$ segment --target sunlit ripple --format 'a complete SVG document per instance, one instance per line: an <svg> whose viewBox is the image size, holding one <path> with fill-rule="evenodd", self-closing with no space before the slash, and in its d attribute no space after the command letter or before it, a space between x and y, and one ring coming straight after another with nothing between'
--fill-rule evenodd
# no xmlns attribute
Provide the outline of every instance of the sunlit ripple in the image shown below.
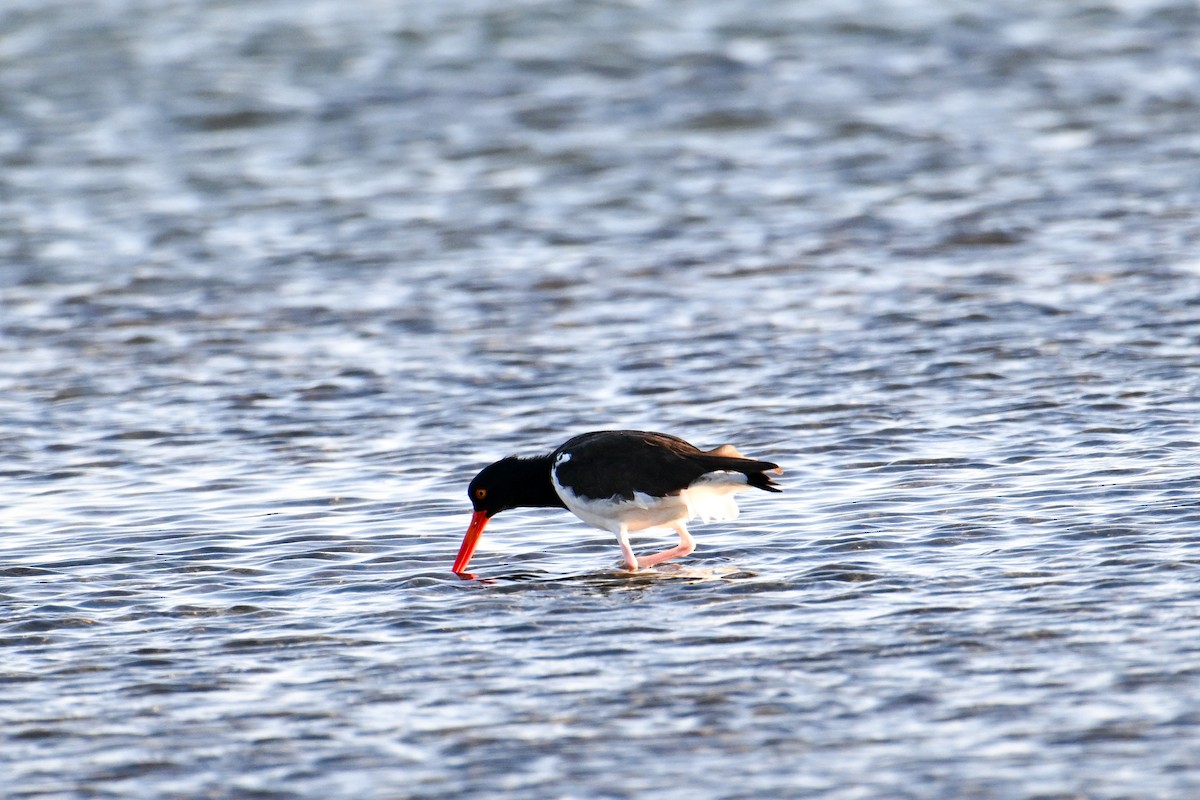
<svg viewBox="0 0 1200 800"><path fill-rule="evenodd" d="M380 800L479 796L713 798L1105 798L1197 796L1198 451L1200 303L1195 237L1199 21L1188 3L834 3L360 4L320 1L207 4L15 2L0 10L0 181L6 212L0 227L0 684L0 785L6 798L189 797ZM743 494L739 521L696 525L693 556L630 575L611 537L557 510L510 511L491 523L465 581L448 571L469 516L464 486L480 466L505 454L546 452L573 433L606 426L660 429L781 462L783 495ZM634 537L639 552L671 541L649 532Z"/></svg>

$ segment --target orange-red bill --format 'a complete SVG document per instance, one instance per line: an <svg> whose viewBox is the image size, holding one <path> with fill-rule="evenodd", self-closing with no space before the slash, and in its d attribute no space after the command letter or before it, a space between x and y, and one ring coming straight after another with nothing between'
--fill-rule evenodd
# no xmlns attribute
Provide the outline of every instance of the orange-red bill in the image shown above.
<svg viewBox="0 0 1200 800"><path fill-rule="evenodd" d="M458 573L464 572L476 548L482 533L489 520L487 512L482 510L474 512L453 566L453 572Z"/></svg>

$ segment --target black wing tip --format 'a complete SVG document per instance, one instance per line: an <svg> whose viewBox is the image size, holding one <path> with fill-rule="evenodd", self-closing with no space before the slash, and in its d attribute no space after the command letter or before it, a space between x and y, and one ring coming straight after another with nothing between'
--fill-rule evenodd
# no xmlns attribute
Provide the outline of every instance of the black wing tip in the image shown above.
<svg viewBox="0 0 1200 800"><path fill-rule="evenodd" d="M728 471L739 472L745 475L749 486L771 492L782 492L782 489L777 487L768 473L782 474L783 470L775 463L738 456L717 455L712 453L702 453L694 457L703 464L707 471Z"/></svg>
<svg viewBox="0 0 1200 800"><path fill-rule="evenodd" d="M747 481L750 486L770 492L780 493L783 490L775 484L771 476L766 474L767 470L778 474L782 474L782 469L776 465L768 462L762 471L747 473Z"/></svg>

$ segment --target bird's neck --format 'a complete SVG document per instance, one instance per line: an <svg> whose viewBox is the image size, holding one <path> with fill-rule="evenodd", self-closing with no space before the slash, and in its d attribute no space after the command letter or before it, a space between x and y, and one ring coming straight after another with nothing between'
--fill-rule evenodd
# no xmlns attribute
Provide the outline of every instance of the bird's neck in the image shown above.
<svg viewBox="0 0 1200 800"><path fill-rule="evenodd" d="M513 507L565 507L553 486L551 479L552 460L550 455L517 459L512 467L514 480Z"/></svg>

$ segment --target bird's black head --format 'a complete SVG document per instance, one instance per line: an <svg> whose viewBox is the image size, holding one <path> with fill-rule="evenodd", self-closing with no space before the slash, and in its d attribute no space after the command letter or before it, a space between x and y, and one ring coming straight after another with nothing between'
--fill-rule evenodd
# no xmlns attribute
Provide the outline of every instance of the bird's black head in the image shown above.
<svg viewBox="0 0 1200 800"><path fill-rule="evenodd" d="M491 517L505 510L518 507L565 507L555 491L550 476L550 455L532 458L507 457L486 467L469 483L468 492L474 512L453 567L454 573L464 574L481 534Z"/></svg>
<svg viewBox="0 0 1200 800"><path fill-rule="evenodd" d="M518 506L516 499L519 495L521 487L516 483L519 466L519 458L509 457L489 465L479 472L469 484L468 495L476 512L484 511L489 518L500 512Z"/></svg>

